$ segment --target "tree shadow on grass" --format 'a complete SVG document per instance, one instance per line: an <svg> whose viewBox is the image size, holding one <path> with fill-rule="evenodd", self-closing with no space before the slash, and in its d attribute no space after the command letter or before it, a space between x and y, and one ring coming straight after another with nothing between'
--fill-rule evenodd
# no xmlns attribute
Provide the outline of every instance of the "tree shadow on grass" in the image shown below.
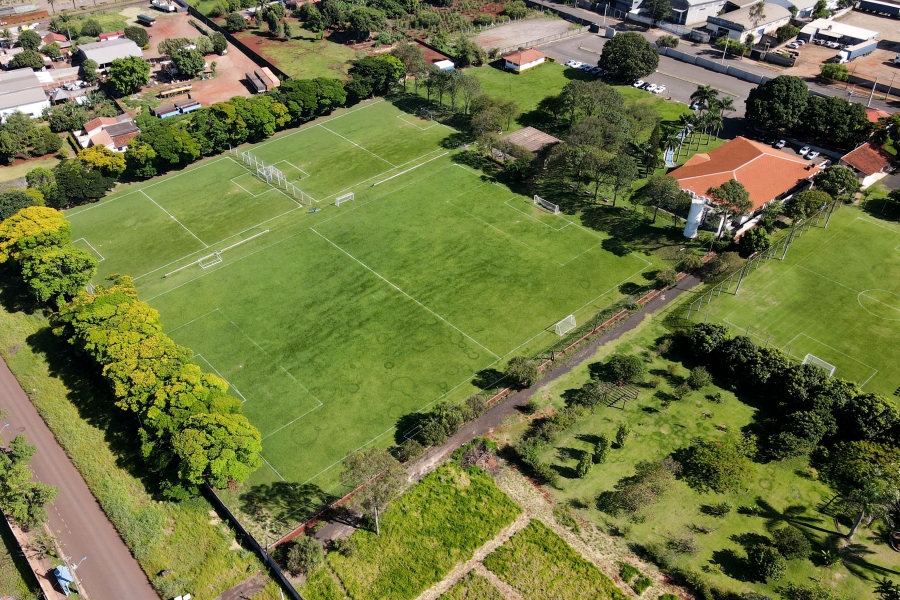
<svg viewBox="0 0 900 600"><path fill-rule="evenodd" d="M557 447L557 455L559 460L580 460L587 452L583 450L575 448L567 447Z"/></svg>
<svg viewBox="0 0 900 600"><path fill-rule="evenodd" d="M241 510L252 518L266 511L274 520L286 523L300 523L338 498L327 493L318 486L311 484L300 484L281 481L272 483L252 486L239 496Z"/></svg>
<svg viewBox="0 0 900 600"><path fill-rule="evenodd" d="M561 465L556 464L552 464L551 468L557 472L559 476L568 479L577 479L578 475L577 471L573 468Z"/></svg>
<svg viewBox="0 0 900 600"><path fill-rule="evenodd" d="M595 445L599 442L600 438L598 435L592 434L579 434L574 437L578 440L587 443L591 445Z"/></svg>
<svg viewBox="0 0 900 600"><path fill-rule="evenodd" d="M866 213L875 218L882 220L895 222L900 220L900 202L896 202L888 199L871 199L864 204L863 209Z"/></svg>
<svg viewBox="0 0 900 600"><path fill-rule="evenodd" d="M500 384L500 380L504 377L504 373L494 368L487 368L478 371L472 381L472 384L480 389L485 390L493 389Z"/></svg>
<svg viewBox="0 0 900 600"><path fill-rule="evenodd" d="M742 557L733 549L727 548L725 549L717 550L712 553L712 558L711 562L719 566L724 574L739 581L748 582L753 580L747 568L746 560Z"/></svg>

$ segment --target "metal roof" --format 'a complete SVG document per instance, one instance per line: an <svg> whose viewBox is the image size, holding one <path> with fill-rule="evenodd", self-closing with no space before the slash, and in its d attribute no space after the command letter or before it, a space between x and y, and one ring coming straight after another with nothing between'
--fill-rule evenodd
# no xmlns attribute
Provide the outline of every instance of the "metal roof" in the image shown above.
<svg viewBox="0 0 900 600"><path fill-rule="evenodd" d="M48 100L40 81L31 68L24 68L0 73L0 111Z"/></svg>
<svg viewBox="0 0 900 600"><path fill-rule="evenodd" d="M142 51L133 41L127 38L117 38L108 40L86 44L79 47L80 51L85 58L85 60L90 59L95 61L100 65L109 64L114 60L131 56L142 57Z"/></svg>
<svg viewBox="0 0 900 600"><path fill-rule="evenodd" d="M821 34L828 33L840 37L848 37L865 41L874 39L878 36L878 32L827 19L816 19L803 27L802 32L814 33L817 31Z"/></svg>
<svg viewBox="0 0 900 600"><path fill-rule="evenodd" d="M708 17L708 21L716 24L720 24L724 21L742 27L744 31L754 30L774 22L785 19L789 19L793 16L787 8L771 3L764 3L764 17L756 26L750 16L750 12L755 5L748 6L737 10L713 17Z"/></svg>

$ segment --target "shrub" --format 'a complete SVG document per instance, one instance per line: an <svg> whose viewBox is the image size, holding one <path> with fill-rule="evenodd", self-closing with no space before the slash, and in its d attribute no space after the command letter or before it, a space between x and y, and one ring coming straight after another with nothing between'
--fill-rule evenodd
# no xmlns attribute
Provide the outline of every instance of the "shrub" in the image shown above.
<svg viewBox="0 0 900 600"><path fill-rule="evenodd" d="M728 515L733 509L732 505L729 502L725 501L707 507L706 512L711 515L717 517L724 517Z"/></svg>
<svg viewBox="0 0 900 600"><path fill-rule="evenodd" d="M787 567L787 563L784 557L772 546L765 544L756 544L747 549L747 564L748 570L755 579L762 582L775 581L780 579L785 575Z"/></svg>
<svg viewBox="0 0 900 600"><path fill-rule="evenodd" d="M611 444L609 439L604 435L599 435L593 450L593 462L596 464L602 464L606 462Z"/></svg>
<svg viewBox="0 0 900 600"><path fill-rule="evenodd" d="M605 366L606 376L609 380L619 382L631 382L640 380L646 373L647 368L645 363L639 356L633 355L614 354L607 362Z"/></svg>
<svg viewBox="0 0 900 600"><path fill-rule="evenodd" d="M493 24L494 20L493 16L490 14L477 14L473 20L473 25L482 27Z"/></svg>
<svg viewBox="0 0 900 600"><path fill-rule="evenodd" d="M845 82L849 80L850 71L845 64L827 63L820 66L820 77L829 80Z"/></svg>
<svg viewBox="0 0 900 600"><path fill-rule="evenodd" d="M667 269L663 269L657 272L655 279L657 286L662 289L668 288L674 286L677 282L677 275L674 269L668 268Z"/></svg>
<svg viewBox="0 0 900 600"><path fill-rule="evenodd" d="M626 583L630 583L635 576L639 576L641 574L639 570L630 564L629 563L621 562L620 565L619 574L622 580Z"/></svg>
<svg viewBox="0 0 900 600"><path fill-rule="evenodd" d="M397 459L401 462L405 463L413 460L422 455L425 449L416 439L408 439L400 446L397 455Z"/></svg>
<svg viewBox="0 0 900 600"><path fill-rule="evenodd" d="M506 371L506 375L511 379L514 384L521 385L527 388L534 384L537 380L539 375L537 363L523 356L519 356L511 358Z"/></svg>
<svg viewBox="0 0 900 600"><path fill-rule="evenodd" d="M143 48L149 44L149 36L145 28L137 26L129 26L124 29L124 36L137 44L138 46Z"/></svg>
<svg viewBox="0 0 900 600"><path fill-rule="evenodd" d="M711 490L720 493L740 490L745 486L753 471L753 465L750 459L756 452L756 441L754 436L736 436L730 434L721 438L707 440L696 438L690 447L680 452L680 459L684 467L684 478L690 486L700 491Z"/></svg>
<svg viewBox="0 0 900 600"><path fill-rule="evenodd" d="M687 383L691 389L698 390L710 384L711 382L711 378L710 374L706 368L702 366L693 368L687 380Z"/></svg>
<svg viewBox="0 0 900 600"><path fill-rule="evenodd" d="M780 553L787 559L806 558L810 555L811 549L810 543L801 530L796 527L789 525L777 529L773 532L774 544Z"/></svg>
<svg viewBox="0 0 900 600"><path fill-rule="evenodd" d="M667 366L667 372L669 376L674 377L678 375L680 368L678 364L674 363L669 363Z"/></svg>
<svg viewBox="0 0 900 600"><path fill-rule="evenodd" d="M333 549L344 557L351 558L356 554L358 547L354 538L352 536L343 538L334 541L333 545Z"/></svg>
<svg viewBox="0 0 900 600"><path fill-rule="evenodd" d="M702 258L695 254L686 252L684 256L679 264L679 268L683 271L689 273L697 271L703 267L704 265Z"/></svg>
<svg viewBox="0 0 900 600"><path fill-rule="evenodd" d="M672 48L676 48L680 42L679 38L673 35L666 34L659 37L656 42L656 45L660 47Z"/></svg>
<svg viewBox="0 0 900 600"><path fill-rule="evenodd" d="M771 243L768 233L762 228L756 227L749 230L742 235L739 242L739 247L741 256L748 257L754 254L768 249Z"/></svg>
<svg viewBox="0 0 900 600"><path fill-rule="evenodd" d="M542 482L553 487L558 488L559 479L558 474L548 463L540 462L533 466L534 473Z"/></svg>
<svg viewBox="0 0 900 600"><path fill-rule="evenodd" d="M585 452L582 455L577 465L576 470L578 477L583 479L589 474L593 466L593 457L592 453Z"/></svg>
<svg viewBox="0 0 900 600"><path fill-rule="evenodd" d="M693 535L688 534L678 537L674 537L667 542L668 549L680 554L693 554L699 551L699 545L696 539Z"/></svg>
<svg viewBox="0 0 900 600"><path fill-rule="evenodd" d="M648 576L642 575L631 586L637 595L642 595L648 588L652 586L653 582Z"/></svg>
<svg viewBox="0 0 900 600"><path fill-rule="evenodd" d="M504 7L503 14L507 16L511 19L519 19L524 18L527 14L527 7L524 1L520 0L513 0L513 1L506 3Z"/></svg>
<svg viewBox="0 0 900 600"><path fill-rule="evenodd" d="M835 600L836 597L833 591L820 583L801 584L789 583L781 590L782 597L786 600Z"/></svg>
<svg viewBox="0 0 900 600"><path fill-rule="evenodd" d="M616 433L616 442L619 447L623 447L626 441L631 434L631 429L629 425L625 423L621 423L618 427Z"/></svg>
<svg viewBox="0 0 900 600"><path fill-rule="evenodd" d="M674 397L678 400L682 400L690 394L693 390L692 386L688 382L683 382L676 386L673 392Z"/></svg>
<svg viewBox="0 0 900 600"><path fill-rule="evenodd" d="M102 32L102 28L100 24L97 20L93 19L87 19L81 26L80 32L80 36L94 37L98 37Z"/></svg>
<svg viewBox="0 0 900 600"><path fill-rule="evenodd" d="M301 535L292 542L287 551L286 565L289 571L295 574L307 574L311 573L317 569L323 564L324 560L323 552L321 543L311 537L305 535Z"/></svg>
<svg viewBox="0 0 900 600"><path fill-rule="evenodd" d="M233 33L242 31L247 28L247 21L243 16L237 13L231 13L226 19L225 27L228 31Z"/></svg>

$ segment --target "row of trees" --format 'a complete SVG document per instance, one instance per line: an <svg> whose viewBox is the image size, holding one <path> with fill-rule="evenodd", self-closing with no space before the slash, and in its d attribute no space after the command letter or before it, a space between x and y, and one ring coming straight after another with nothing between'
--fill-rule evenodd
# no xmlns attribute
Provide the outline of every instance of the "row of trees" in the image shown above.
<svg viewBox="0 0 900 600"><path fill-rule="evenodd" d="M827 480L858 515L847 537L852 537L863 518L883 515L890 505L900 500L900 451L894 443L900 433L900 411L886 398L876 393L863 392L854 382L831 378L820 368L810 364L797 364L776 348L760 348L745 336L729 337L726 326L700 323L694 327L688 339L691 353L714 371L740 384L753 393L767 416L763 424L769 432L765 452L776 458L813 454Z"/></svg>
<svg viewBox="0 0 900 600"><path fill-rule="evenodd" d="M19 155L24 154L28 156L41 156L59 151L63 141L46 126L40 125L28 115L17 111L5 117L7 118L0 124L0 164L13 162Z"/></svg>
<svg viewBox="0 0 900 600"><path fill-rule="evenodd" d="M45 508L46 504L54 501L58 494L58 488L42 483L33 481L34 475L29 465L31 459L37 450L34 446L28 445L26 436L18 435L10 442L8 450L0 451L0 510L22 528L26 530L37 528L47 521L48 517Z"/></svg>
<svg viewBox="0 0 900 600"><path fill-rule="evenodd" d="M873 131L874 125L868 121L863 104L852 103L843 98L833 97L823 98L811 95L805 82L798 77L782 75L766 82L751 90L747 101L746 120L767 131L794 130L805 137L826 140L842 147L854 147L866 140Z"/></svg>

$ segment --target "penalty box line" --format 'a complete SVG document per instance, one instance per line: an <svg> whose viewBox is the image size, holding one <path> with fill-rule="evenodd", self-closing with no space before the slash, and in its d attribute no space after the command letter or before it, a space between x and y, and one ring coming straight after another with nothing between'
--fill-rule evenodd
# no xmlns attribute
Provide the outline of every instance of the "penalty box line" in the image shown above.
<svg viewBox="0 0 900 600"><path fill-rule="evenodd" d="M90 249L101 258L98 262L103 262L105 259L101 253L94 248L92 244L86 240L87 239L83 237L72 241L71 243L74 244L79 241L84 242Z"/></svg>
<svg viewBox="0 0 900 600"><path fill-rule="evenodd" d="M332 130L326 127L322 124L317 125L317 126L337 136L351 144L368 153L382 161L390 165L396 169L397 165L395 165L391 162L381 157L375 153L365 148L359 144Z"/></svg>
<svg viewBox="0 0 900 600"><path fill-rule="evenodd" d="M206 248L210 246L207 244L182 223L173 215L170 213L154 200L142 189L140 192L142 194L155 205L172 219Z"/></svg>
<svg viewBox="0 0 900 600"><path fill-rule="evenodd" d="M496 358L501 358L497 354L492 351L463 331L413 297L398 286L361 261L315 229L310 227L310 230L370 272L406 297L411 300L432 315L436 317L478 346Z"/></svg>
<svg viewBox="0 0 900 600"><path fill-rule="evenodd" d="M805 333L802 332L797 334L782 347L782 351L788 346L792 347L796 339L801 336L809 339L845 357L850 360L871 370L872 374L865 381L860 384L861 388L871 380L874 376L878 374L879 370L842 352L831 346Z"/></svg>

